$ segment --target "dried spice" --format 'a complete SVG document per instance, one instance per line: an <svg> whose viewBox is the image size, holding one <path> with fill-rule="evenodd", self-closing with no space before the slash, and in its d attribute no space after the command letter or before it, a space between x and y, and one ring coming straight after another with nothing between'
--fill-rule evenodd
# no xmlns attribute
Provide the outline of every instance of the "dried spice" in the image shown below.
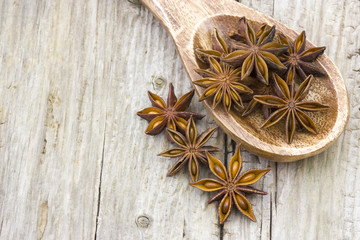
<svg viewBox="0 0 360 240"><path fill-rule="evenodd" d="M204 132L197 138L197 129L193 118L190 118L187 125L186 132L186 136L172 129L167 129L168 134L172 139L179 147L173 148L166 150L159 154L160 156L173 157L180 157L171 169L168 171L167 176L172 176L178 172L187 162L188 164L188 170L192 181L197 181L199 173L199 168L198 161L200 160L202 163L207 164L207 160L204 154L205 152L209 152L218 151L219 149L215 147L209 146L203 146L210 138L213 134L216 131L217 127L212 127L208 129Z"/></svg>
<svg viewBox="0 0 360 240"><path fill-rule="evenodd" d="M195 71L204 78L194 81L194 84L206 88L198 100L212 99L212 108L217 107L220 102L228 113L233 105L237 110L242 111L242 116L247 116L260 106L266 120L263 128L273 125L286 115L286 138L288 143L292 142L295 129L305 128L312 133L316 133L315 123L303 112L325 110L327 106L313 102L296 105L303 100L308 91L309 85L301 86L307 89L300 99L287 99L279 90L279 80L273 81L271 76L278 74L286 77L289 92L293 92L298 85L292 82L298 77L303 81L308 75L323 76L327 74L315 61L317 57L324 53L325 47L316 47L305 50L306 46L306 36L304 31L293 41L281 33L277 33L274 26L270 27L266 24L259 24L248 21L244 17L239 20L238 28L230 30L227 38L221 37L215 28L211 38L212 49L196 49L196 56L203 62L210 65L210 69L196 69ZM271 103L272 98L282 99L283 103ZM264 99L271 99L266 104ZM243 102L247 103L245 111ZM285 101L288 108L284 107ZM291 97L295 98L294 93ZM310 78L307 83L310 84Z"/></svg>
<svg viewBox="0 0 360 240"><path fill-rule="evenodd" d="M209 98L213 98L213 102L212 107L215 108L221 101L225 109L229 111L233 103L242 109L243 105L241 94L246 93L252 93L251 89L245 85L239 82L241 77L239 76L241 69L232 67L225 63L220 63L216 60L210 56L209 60L210 64L210 69L208 70L198 69L194 70L199 74L203 76L204 78L194 81L193 83L199 86L206 88L198 100L202 101Z"/></svg>
<svg viewBox="0 0 360 240"><path fill-rule="evenodd" d="M228 35L231 39L245 43L246 42L246 38L245 34L246 30L246 19L247 18L243 17L239 20L237 29L233 29L229 31Z"/></svg>
<svg viewBox="0 0 360 240"><path fill-rule="evenodd" d="M209 57L211 57L215 58L219 60L231 52L231 51L225 41L219 34L216 28L215 28L212 35L212 49L205 49L197 48L195 51L197 55L198 59L207 64L209 64Z"/></svg>
<svg viewBox="0 0 360 240"><path fill-rule="evenodd" d="M244 195L241 193L253 193L265 195L267 193L249 186L257 181L271 169L257 170L258 169L249 170L240 175L242 167L242 162L240 152L240 145L239 145L234 156L232 158L229 165L228 172L227 172L225 167L221 161L215 158L208 153L207 154L210 170L219 180L209 179L205 179L189 184L192 186L208 192L216 191L220 190L220 192L210 199L207 203L222 199L219 205L218 213L219 211L220 224L223 224L229 215L231 211L234 202L238 210L255 222L256 222L255 216L254 216L251 205Z"/></svg>
<svg viewBox="0 0 360 240"><path fill-rule="evenodd" d="M325 76L326 74L321 68L317 67L314 63L318 56L322 55L327 47L319 47L311 48L305 51L306 39L305 31L303 31L296 39L293 43L287 37L282 34L279 35L279 39L281 43L289 46L288 50L286 53L279 57L287 69L286 74L286 81L289 85L294 81L296 72L302 81L303 80L310 74L317 76Z"/></svg>
<svg viewBox="0 0 360 240"><path fill-rule="evenodd" d="M327 74L314 62L318 56L324 53L325 47L311 48L305 51L306 43L305 31L301 33L293 42L284 35L275 31L275 26L270 27L266 24L258 25L250 25L244 17L240 19L238 29L230 32L228 37L224 39L215 27L211 38L212 49L196 49L195 53L198 59L207 65L208 69L194 69L202 78L193 82L196 85L205 88L199 100L212 99L212 107L216 108L221 102L225 110L229 112L232 106L243 109L243 102L249 102L246 109L242 112L242 116L247 116L260 106L266 119L261 128L267 128L284 119L285 123L286 140L290 144L293 139L296 128L300 126L312 133L317 133L314 121L304 112L311 111L322 111L328 109L326 105L312 101L303 101L307 95L314 75L323 76ZM148 92L152 106L136 113L150 122L146 130L146 134L155 135L159 133L166 127L166 134L169 140L178 146L163 151L159 155L178 159L168 172L166 176L173 176L187 164L192 186L208 192L220 191L207 202L220 201L218 211L221 225L225 222L235 204L239 211L255 222L256 220L250 203L244 194L257 194L266 195L266 192L250 187L271 169L251 169L240 175L242 164L239 144L229 164L227 171L223 163L208 153L220 150L212 146L204 146L214 133L218 127L211 127L198 136L194 119L202 119L203 115L185 111L188 107L194 94L194 90L187 93L178 100L174 93L173 85L170 84L167 102L154 93ZM217 179L206 178L198 181L200 169L199 162L206 164ZM302 81L298 88L295 82L297 74ZM277 73L286 76L285 82ZM200 67L205 66L199 62Z"/></svg>
<svg viewBox="0 0 360 240"><path fill-rule="evenodd" d="M184 133L186 129L187 124L187 120L191 117L195 119L201 119L205 116L197 113L189 112L184 112L188 108L194 94L194 90L189 92L184 95L178 100L174 92L174 87L170 82L168 96L166 105L162 98L155 94L148 91L149 98L152 104L152 107L146 108L141 111L137 112L137 115L145 119L150 122L145 132L146 134L153 135L157 135L166 127L174 130L179 131ZM168 139L171 140L171 138L167 135Z"/></svg>
<svg viewBox="0 0 360 240"><path fill-rule="evenodd" d="M273 88L273 82L270 78L269 82L269 86L262 83L259 83L253 84L249 86L253 91L253 93L251 97L251 101L249 103L247 107L242 114L242 116L246 116L253 112L258 106L261 106L262 111L265 118L269 117L271 113L271 107L260 103L256 101L253 97L257 95L275 95L275 92Z"/></svg>
<svg viewBox="0 0 360 240"><path fill-rule="evenodd" d="M254 99L259 102L268 106L279 109L272 113L262 126L262 128L267 128L279 122L282 118L286 119L285 127L286 137L288 143L292 142L297 122L307 130L315 134L317 133L317 131L314 123L308 115L303 111L320 111L328 109L328 106L312 101L302 101L308 93L313 76L309 75L299 87L295 93L295 85L293 81L290 88L285 81L274 73L275 87L276 92L279 97L267 95L268 96L254 96Z"/></svg>
<svg viewBox="0 0 360 240"><path fill-rule="evenodd" d="M231 46L235 50L222 59L222 61L229 63L237 67L242 66L241 74L241 78L244 79L250 75L255 70L256 77L262 82L267 85L269 81L269 68L276 70L282 70L286 69L277 56L288 50L288 46L272 41L275 35L275 26L270 28L268 25L264 24L256 31L249 25L245 18L239 22L245 24L245 42L237 41L233 42Z"/></svg>

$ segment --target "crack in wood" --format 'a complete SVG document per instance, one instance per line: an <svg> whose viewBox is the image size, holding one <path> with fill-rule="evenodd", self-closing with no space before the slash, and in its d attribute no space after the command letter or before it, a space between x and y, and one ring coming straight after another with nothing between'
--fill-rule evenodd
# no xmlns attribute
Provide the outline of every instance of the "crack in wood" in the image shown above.
<svg viewBox="0 0 360 240"><path fill-rule="evenodd" d="M278 181L277 174L277 167L278 163L275 163L275 169L273 170L275 177L274 175L275 181L274 179L275 183L275 187L274 196L275 194L274 199L275 209L276 211L277 203L277 193L278 185L277 187L278 182L277 179Z"/></svg>
<svg viewBox="0 0 360 240"><path fill-rule="evenodd" d="M274 175L274 188L275 190L273 192L274 196L270 198L270 211L269 228L269 239L271 240L272 238L272 233L273 215L273 203L274 205L275 211L276 213L277 201L277 187L278 189L277 182L277 163L275 163L275 165L272 171Z"/></svg>
<svg viewBox="0 0 360 240"><path fill-rule="evenodd" d="M183 239L184 239L186 235L185 230L186 232L186 221L184 218L183 229Z"/></svg>
<svg viewBox="0 0 360 240"><path fill-rule="evenodd" d="M228 147L228 138L226 134L224 132L223 136L224 134L224 154L223 156L224 160L224 164L227 169L228 162L227 161L228 152L229 154ZM224 224L219 224L219 239L222 240L224 239Z"/></svg>
<svg viewBox="0 0 360 240"><path fill-rule="evenodd" d="M98 202L97 207L96 222L94 240L98 239L97 238L99 221L99 217L101 204L101 189L102 185L103 167L104 160L105 146L106 128L106 120L105 118L104 134L103 138L102 155L100 170L100 175L98 191Z"/></svg>
<svg viewBox="0 0 360 240"><path fill-rule="evenodd" d="M262 233L263 225L263 219L261 219L260 224L259 232ZM261 200L261 204L263 205L263 197Z"/></svg>
<svg viewBox="0 0 360 240"><path fill-rule="evenodd" d="M0 238L1 236L3 225L3 219L1 220L0 231Z"/></svg>
<svg viewBox="0 0 360 240"><path fill-rule="evenodd" d="M269 240L273 239L272 238L272 202L270 199L270 216L269 231Z"/></svg>

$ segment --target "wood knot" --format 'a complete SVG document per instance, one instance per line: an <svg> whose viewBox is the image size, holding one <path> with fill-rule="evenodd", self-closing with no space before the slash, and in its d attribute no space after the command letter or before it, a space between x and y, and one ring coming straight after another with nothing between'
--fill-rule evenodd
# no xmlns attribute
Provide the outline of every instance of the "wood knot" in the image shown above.
<svg viewBox="0 0 360 240"><path fill-rule="evenodd" d="M152 78L152 83L155 90L158 90L162 88L166 85L167 81L164 77L160 76L153 75Z"/></svg>
<svg viewBox="0 0 360 240"><path fill-rule="evenodd" d="M141 0L129 0L127 1L135 5L142 5L140 1Z"/></svg>
<svg viewBox="0 0 360 240"><path fill-rule="evenodd" d="M149 216L145 215L141 215L137 217L136 222L137 226L141 228L148 228L150 226L151 220Z"/></svg>

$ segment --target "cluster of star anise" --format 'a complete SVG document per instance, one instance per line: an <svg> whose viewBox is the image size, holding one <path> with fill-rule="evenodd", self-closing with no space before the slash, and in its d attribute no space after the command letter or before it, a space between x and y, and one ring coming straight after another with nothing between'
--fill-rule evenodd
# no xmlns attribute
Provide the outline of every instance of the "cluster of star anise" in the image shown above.
<svg viewBox="0 0 360 240"><path fill-rule="evenodd" d="M161 152L159 155L178 159L171 169L168 171L167 176L172 176L181 170L186 163L191 181L190 185L198 188L204 191L221 191L208 201L210 202L222 199L219 205L219 218L222 225L227 218L234 204L245 215L253 221L256 221L250 203L243 194L246 193L267 194L267 193L248 186L258 181L261 177L267 173L270 169L258 170L250 170L240 175L242 164L239 145L235 154L231 160L227 171L221 161L213 157L209 152L219 151L218 147L204 146L211 137L218 127L211 127L198 136L196 125L194 120L203 118L204 116L200 114L185 111L189 106L192 98L194 94L194 90L187 93L178 100L175 95L173 85L170 83L167 105L161 97L153 93L148 92L152 107L146 108L136 114L150 122L145 132L146 134L155 135L166 129L166 135L169 141L177 145L177 146ZM203 163L219 180L203 179L198 182L198 178L200 169L199 162Z"/></svg>
<svg viewBox="0 0 360 240"><path fill-rule="evenodd" d="M311 83L315 76L323 77L327 74L316 64L316 58L325 52L325 47L318 47L306 49L306 37L304 31L293 41L281 33L276 33L275 26L271 27L264 23L260 27L252 26L245 18L241 18L237 30L233 30L224 39L215 28L212 37L212 49L196 49L197 58L207 65L208 69L198 69L194 70L203 77L193 83L204 88L200 101L207 99L212 100L212 107L216 108L220 102L228 113L234 105L234 110L242 112L242 116L246 116L255 110L258 106L262 106L265 121L261 127L266 128L278 123L281 119L285 119L285 130L287 143L291 144L296 129L303 128L314 134L317 132L314 122L305 112L310 111L321 111L327 109L326 105L312 101L302 101L308 93ZM246 108L243 103L246 102Z"/></svg>

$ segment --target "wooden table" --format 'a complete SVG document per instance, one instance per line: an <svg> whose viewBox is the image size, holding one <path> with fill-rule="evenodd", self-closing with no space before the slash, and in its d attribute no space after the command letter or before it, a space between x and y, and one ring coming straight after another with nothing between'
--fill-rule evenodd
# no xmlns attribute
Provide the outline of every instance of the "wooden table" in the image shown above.
<svg viewBox="0 0 360 240"><path fill-rule="evenodd" d="M145 135L146 121L136 116L136 112L149 105L146 91L150 90L165 98L169 83L173 83L178 97L192 88L169 34L146 8L123 0L51 0L47 1L1 0L0 5L0 239L210 239L326 239L360 239L360 16L360 0L337 1L267 0L240 1L246 5L263 12L300 32L305 28L309 40L320 46L327 46L326 52L339 68L346 82L350 98L351 116L344 134L326 151L316 156L293 163L273 163L242 150L244 169L272 167L272 171L254 186L269 192L266 196L249 196L258 223L253 223L237 211L233 212L223 226L218 225L217 204L206 205L209 194L188 186L188 174L184 170L173 177L166 177L166 173L175 160L156 155L170 146L163 134L153 137ZM223 160L232 156L235 145L220 129L209 142L224 150L215 156ZM196 96L190 107L191 111L207 114ZM216 124L208 115L198 126L199 131Z"/></svg>

